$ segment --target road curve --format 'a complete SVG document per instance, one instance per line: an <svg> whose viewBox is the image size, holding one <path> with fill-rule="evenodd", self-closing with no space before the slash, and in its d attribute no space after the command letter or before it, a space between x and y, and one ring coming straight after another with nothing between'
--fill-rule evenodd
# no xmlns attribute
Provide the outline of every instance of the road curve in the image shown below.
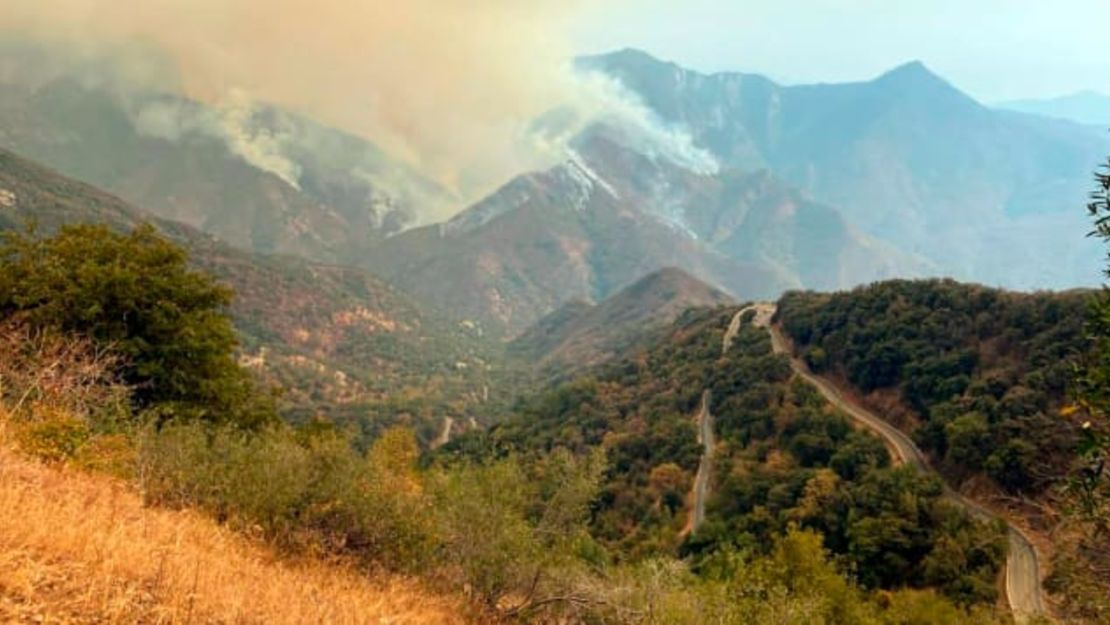
<svg viewBox="0 0 1110 625"><path fill-rule="evenodd" d="M445 445L450 442L451 431L454 424L454 419L451 417L444 417L443 425L440 434L432 441L431 446L432 449L437 449Z"/></svg>
<svg viewBox="0 0 1110 625"><path fill-rule="evenodd" d="M844 396L833 383L810 372L805 363L793 355L780 331L770 322L776 310L774 304L760 304L755 306L757 313L753 323L768 330L770 334L774 353L788 355L793 371L816 388L826 400L881 437L900 463L910 466L921 472L930 471L926 456L907 435L877 415ZM1020 529L1007 522L1009 542L1005 584L1007 601L1018 624L1028 622L1032 617L1046 614L1042 595L1039 559L1033 544ZM975 516L985 519L999 518L983 506L963 496L945 484L945 495L966 508Z"/></svg>

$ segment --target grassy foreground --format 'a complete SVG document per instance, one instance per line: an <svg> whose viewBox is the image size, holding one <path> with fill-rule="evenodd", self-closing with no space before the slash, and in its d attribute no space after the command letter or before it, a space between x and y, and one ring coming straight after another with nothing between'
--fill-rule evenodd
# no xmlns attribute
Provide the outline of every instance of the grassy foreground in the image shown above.
<svg viewBox="0 0 1110 625"><path fill-rule="evenodd" d="M138 493L125 483L110 478L48 467L20 457L0 443L0 520L0 623L338 623L463 623L461 603L426 593L417 583L385 575L372 580L340 566L279 561L270 550L222 527L195 512L145 508Z"/></svg>

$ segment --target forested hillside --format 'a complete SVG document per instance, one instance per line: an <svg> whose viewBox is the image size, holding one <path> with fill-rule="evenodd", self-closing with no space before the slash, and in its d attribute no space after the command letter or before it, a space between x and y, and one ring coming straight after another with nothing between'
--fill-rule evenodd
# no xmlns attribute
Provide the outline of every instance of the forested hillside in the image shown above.
<svg viewBox="0 0 1110 625"><path fill-rule="evenodd" d="M1060 613L1077 622L1104 622L1110 608L1106 603L1106 533L1098 529L1106 516L1101 492L1105 492L1104 418L1098 407L1104 378L1080 376L1080 372L1097 372L1092 334L1104 316L1092 314L1093 293L1085 291L1023 294L946 281L893 281L838 294L789 293L780 302L778 320L812 370L831 378L909 432L953 485L974 494L1038 534L1046 565L1051 572L1045 584L1060 604Z"/></svg>
<svg viewBox="0 0 1110 625"><path fill-rule="evenodd" d="M1078 438L1070 423L1059 418L1077 361L1084 347L1084 328L1089 296L1086 292L1021 294L946 281L893 281L838 294L789 293L782 299L777 317L813 370L842 378L858 389L870 403L901 415L901 423L950 475L965 480L983 472L1007 491L1038 494L1064 477L1074 456Z"/></svg>
<svg viewBox="0 0 1110 625"><path fill-rule="evenodd" d="M238 356L247 367L283 390L281 402L285 416L303 421L324 413L335 422L355 425L368 439L390 423L401 422L417 429L423 440L431 440L439 430L443 415L453 416L463 423L471 416L482 417L502 409L486 404L488 398L505 403L509 397L498 395L505 387L492 381L500 374L500 348L483 341L475 330L442 320L371 274L361 270L311 262L289 256L267 256L240 251L183 224L158 219L108 193L67 178L9 152L0 149L0 230L20 232L33 222L40 236L52 233L69 224L104 224L116 231L125 231L147 222L190 251L189 264L210 273L235 291L229 307L240 344Z"/></svg>
<svg viewBox="0 0 1110 625"><path fill-rule="evenodd" d="M971 519L965 511L942 499L941 481L891 466L890 458L880 439L857 430L803 382L794 381L786 358L773 354L766 330L743 327L732 348L721 357L722 337L736 308L689 310L658 343L630 358L602 367L597 373L555 388L522 405L519 417L483 435L471 435L456 441L449 450L461 455L538 454L565 447L581 454L594 447L603 449L609 462L590 524L591 532L618 561L677 555L691 556L696 567L711 567L722 550L764 554L776 540L797 526L820 533L824 543L866 588L935 588L961 604L992 604L997 598L996 580L1007 549L1002 528ZM713 490L704 527L689 534L690 491L700 456L695 419L704 391L709 391L718 439L712 475Z"/></svg>

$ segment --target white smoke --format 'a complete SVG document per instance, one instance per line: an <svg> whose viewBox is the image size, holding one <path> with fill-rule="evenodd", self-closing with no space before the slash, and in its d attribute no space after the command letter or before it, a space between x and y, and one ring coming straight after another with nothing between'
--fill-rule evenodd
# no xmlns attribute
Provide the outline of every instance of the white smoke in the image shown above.
<svg viewBox="0 0 1110 625"><path fill-rule="evenodd" d="M191 136L203 136L221 141L230 152L256 168L274 175L295 188L300 188L301 167L288 156L288 149L296 139L291 129L275 129L272 124L259 124L256 118L262 109L242 90L233 90L214 107L203 107L181 99L159 98L145 98L131 104L131 115L136 129L142 134L175 142Z"/></svg>
<svg viewBox="0 0 1110 625"><path fill-rule="evenodd" d="M719 163L710 152L697 146L688 129L665 122L643 102L639 96L612 77L596 71L576 72L568 83L567 97L562 105L539 120L525 137L531 148L558 160L565 159L569 152L569 147L579 134L595 124L601 124L613 131L625 146L650 158L664 160L700 175L709 176L717 174L720 169Z"/></svg>

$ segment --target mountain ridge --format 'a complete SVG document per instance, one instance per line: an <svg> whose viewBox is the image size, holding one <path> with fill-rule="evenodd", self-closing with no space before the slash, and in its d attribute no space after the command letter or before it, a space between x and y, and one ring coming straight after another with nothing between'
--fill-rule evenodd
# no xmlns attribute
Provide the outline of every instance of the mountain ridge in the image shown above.
<svg viewBox="0 0 1110 625"><path fill-rule="evenodd" d="M1089 173L1110 150L1110 138L1086 128L999 113L981 104L920 64L909 63L866 82L781 86L761 76L727 72L705 75L657 60L645 53L620 52L583 59L580 66L605 73L625 86L666 123L688 131L695 145L710 151L725 166L749 171L767 168L812 197L843 211L848 221L867 234L934 261L944 274L960 279L998 283L1014 288L1067 287L1098 282L1092 271L1098 252L1091 243L1068 235L1086 230L1083 211L1064 208L1084 206ZM1003 230L1021 235L1019 244L998 245L991 233Z"/></svg>
<svg viewBox="0 0 1110 625"><path fill-rule="evenodd" d="M677 267L738 297L769 298L788 288L807 286L834 288L897 275L920 275L928 271L928 263L858 233L834 208L813 201L765 171L746 174L731 169L712 174L690 170L659 155L647 155L627 146L621 130L598 123L579 135L564 163L543 172L523 174L444 224L406 232L389 239L367 257L366 263L421 301L462 318L480 321L493 333L511 338L570 299L603 300L637 279L665 267Z"/></svg>
<svg viewBox="0 0 1110 625"><path fill-rule="evenodd" d="M541 373L563 376L613 358L642 343L654 332L669 325L689 308L714 308L734 304L732 297L678 268L667 267L646 276L596 304L578 300L571 300L555 311L543 317L510 343L509 351L526 362L532 362Z"/></svg>

